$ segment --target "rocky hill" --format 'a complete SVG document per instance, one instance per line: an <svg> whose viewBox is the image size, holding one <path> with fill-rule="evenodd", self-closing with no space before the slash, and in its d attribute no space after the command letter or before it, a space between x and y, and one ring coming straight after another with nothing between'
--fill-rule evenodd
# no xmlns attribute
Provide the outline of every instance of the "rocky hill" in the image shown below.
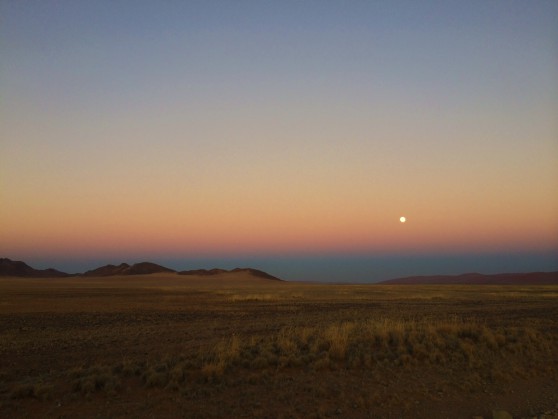
<svg viewBox="0 0 558 419"><path fill-rule="evenodd" d="M21 261L13 261L7 258L0 258L0 276L30 277L64 277L71 276L70 274L56 270L57 269L50 268L42 270L32 268L32 267Z"/></svg>

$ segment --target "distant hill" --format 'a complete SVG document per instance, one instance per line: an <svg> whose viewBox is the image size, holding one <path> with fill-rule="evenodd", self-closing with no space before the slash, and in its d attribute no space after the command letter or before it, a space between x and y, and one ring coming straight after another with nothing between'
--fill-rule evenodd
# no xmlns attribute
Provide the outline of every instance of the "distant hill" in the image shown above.
<svg viewBox="0 0 558 419"><path fill-rule="evenodd" d="M190 275L209 276L221 274L234 273L246 273L252 276L268 279L275 280L282 280L263 271L251 268L236 268L231 270L227 270L215 268L210 270L202 269L181 271L177 273L180 275Z"/></svg>
<svg viewBox="0 0 558 419"><path fill-rule="evenodd" d="M71 276L70 274L56 270L57 269L50 268L42 270L32 268L32 267L21 261L13 261L7 258L0 258L0 276L30 277L66 277Z"/></svg>
<svg viewBox="0 0 558 419"><path fill-rule="evenodd" d="M414 277L397 278L380 282L378 284L424 285L425 284L440 285L445 284L498 285L545 285L558 284L558 272L534 272L530 273L516 273L490 274L470 273L459 275L412 276Z"/></svg>
<svg viewBox="0 0 558 419"><path fill-rule="evenodd" d="M120 265L107 265L88 271L83 274L85 276L105 276L128 275L137 275L159 273L172 273L176 271L151 262L143 262L130 265L122 262Z"/></svg>

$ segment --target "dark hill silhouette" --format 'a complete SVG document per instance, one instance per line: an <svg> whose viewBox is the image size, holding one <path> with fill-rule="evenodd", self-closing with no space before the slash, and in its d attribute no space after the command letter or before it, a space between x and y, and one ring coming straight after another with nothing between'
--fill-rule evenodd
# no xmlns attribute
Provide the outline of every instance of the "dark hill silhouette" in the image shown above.
<svg viewBox="0 0 558 419"><path fill-rule="evenodd" d="M71 276L70 274L56 270L57 269L50 268L42 270L35 269L28 265L24 262L20 261L13 261L7 258L0 258L0 276L30 277L66 277Z"/></svg>
<svg viewBox="0 0 558 419"><path fill-rule="evenodd" d="M393 279L379 282L378 284L425 285L426 284L436 285L451 284L465 285L469 284L474 285L547 285L558 284L558 272L533 272L531 273L514 273L492 274L469 273L460 275L445 275L423 276L417 276Z"/></svg>
<svg viewBox="0 0 558 419"><path fill-rule="evenodd" d="M0 258L0 276L29 277L67 277L74 276L99 277L115 276L138 275L161 273L176 273L175 270L150 262L142 262L131 265L124 263L117 265L108 264L85 272L81 274L69 274L52 268L41 270L34 269L22 261L15 261L5 258ZM210 270L202 269L192 270L177 272L181 275L188 275L209 276L221 274L240 273L244 273L256 277L282 281L280 279L260 270L249 268L237 268L229 270L215 268Z"/></svg>
<svg viewBox="0 0 558 419"><path fill-rule="evenodd" d="M105 276L128 275L137 275L168 272L169 273L175 272L174 270L149 262L143 262L132 265L123 262L119 265L107 265L88 271L83 274L85 276Z"/></svg>
<svg viewBox="0 0 558 419"><path fill-rule="evenodd" d="M221 274L238 273L246 273L253 276L266 279L277 280L281 281L282 280L269 274L263 271L251 268L237 268L229 270L215 268L210 270L202 269L191 270L181 271L177 273L180 275L190 275L209 276Z"/></svg>

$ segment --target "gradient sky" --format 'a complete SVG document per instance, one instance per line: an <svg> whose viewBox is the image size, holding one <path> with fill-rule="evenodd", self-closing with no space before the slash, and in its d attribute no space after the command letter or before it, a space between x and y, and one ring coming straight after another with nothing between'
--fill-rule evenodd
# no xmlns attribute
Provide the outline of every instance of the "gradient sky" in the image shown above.
<svg viewBox="0 0 558 419"><path fill-rule="evenodd" d="M257 260L256 267L274 269L294 279L308 278L301 259L314 260L312 280L322 271L330 280L350 280L344 272L332 277L324 260L373 258L377 263L358 275L373 277L383 261L398 256L397 264L421 260L422 274L480 270L487 255L498 255L497 270L515 270L519 261L524 270L558 269L558 11L557 1L115 1L0 1L0 255L45 266L92 268L93 261L172 261L181 268L180 261ZM443 255L468 255L451 268Z"/></svg>

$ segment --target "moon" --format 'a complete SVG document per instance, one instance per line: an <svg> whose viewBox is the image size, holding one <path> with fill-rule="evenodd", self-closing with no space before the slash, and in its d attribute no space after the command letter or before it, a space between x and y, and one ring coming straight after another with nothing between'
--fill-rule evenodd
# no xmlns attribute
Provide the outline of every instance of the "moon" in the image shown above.
<svg viewBox="0 0 558 419"><path fill-rule="evenodd" d="M403 216L401 217L399 218L401 219L399 219L401 223L405 223L406 222L406 218Z"/></svg>

